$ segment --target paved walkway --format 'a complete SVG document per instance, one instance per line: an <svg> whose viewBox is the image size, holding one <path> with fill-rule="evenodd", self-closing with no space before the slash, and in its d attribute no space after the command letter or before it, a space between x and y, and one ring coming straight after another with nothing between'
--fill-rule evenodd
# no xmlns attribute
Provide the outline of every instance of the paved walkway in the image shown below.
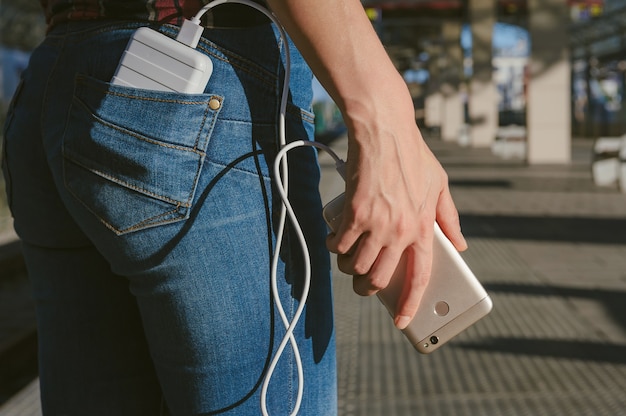
<svg viewBox="0 0 626 416"><path fill-rule="evenodd" d="M570 166L528 167L519 162L496 159L485 149L469 149L431 140L430 145L449 172L452 191L461 214L463 228L470 246L464 257L491 294L495 305L492 314L428 357L418 354L393 327L387 314L375 298L359 298L351 292L351 279L338 273L335 278L339 376L339 412L341 416L407 416L412 415L441 416L543 416L626 416L626 196L615 189L597 188L592 184L589 165L590 143L576 140L573 147L574 163ZM32 416L38 414L35 384L0 410L2 416ZM324 171L323 196L326 201L340 192L344 186L332 171L332 163L323 155L321 162ZM345 142L339 141L334 146L341 152L345 150Z"/></svg>
<svg viewBox="0 0 626 416"><path fill-rule="evenodd" d="M336 276L340 414L344 416L358 415L491 416L499 415L560 416L593 415L626 416L626 196L613 189L595 188L590 177L590 143L576 140L573 147L574 163L570 166L528 167L519 162L496 159L487 149L468 149L437 141L428 142L448 171L452 192L461 215L462 225L470 247L463 256L491 294L495 305L491 314L443 348L428 356L417 355L393 328L386 314L374 299L360 299L351 295L350 280Z"/></svg>

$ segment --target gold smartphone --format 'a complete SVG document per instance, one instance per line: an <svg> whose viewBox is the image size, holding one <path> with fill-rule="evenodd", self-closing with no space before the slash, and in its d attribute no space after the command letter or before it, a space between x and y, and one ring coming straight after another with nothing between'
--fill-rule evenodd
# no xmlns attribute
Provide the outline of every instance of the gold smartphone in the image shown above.
<svg viewBox="0 0 626 416"><path fill-rule="evenodd" d="M402 332L416 349L422 353L431 353L467 328L485 316L491 311L493 304L488 294L453 245L443 233L436 223L433 245L433 261L431 277L414 319ZM392 316L395 314L398 299L402 291L406 263L403 256L387 287L376 294ZM344 203L344 193L324 206L323 216L331 230L336 231L341 221Z"/></svg>

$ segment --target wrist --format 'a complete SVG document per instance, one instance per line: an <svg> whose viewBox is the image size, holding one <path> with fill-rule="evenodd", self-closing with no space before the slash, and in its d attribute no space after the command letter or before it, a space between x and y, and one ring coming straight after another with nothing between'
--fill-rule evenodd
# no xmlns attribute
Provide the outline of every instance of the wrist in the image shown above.
<svg viewBox="0 0 626 416"><path fill-rule="evenodd" d="M412 99L405 82L396 71L397 77L393 79L386 78L383 82L372 81L369 86L363 87L361 90L347 96L345 100L339 105L351 138L357 141L370 137L381 139L392 131L397 133L402 131L406 133L406 129L417 130L415 115Z"/></svg>

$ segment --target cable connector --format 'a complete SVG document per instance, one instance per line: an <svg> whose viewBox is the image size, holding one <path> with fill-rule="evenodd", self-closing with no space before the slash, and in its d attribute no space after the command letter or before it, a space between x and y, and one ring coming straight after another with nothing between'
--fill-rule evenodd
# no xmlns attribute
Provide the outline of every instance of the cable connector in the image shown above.
<svg viewBox="0 0 626 416"><path fill-rule="evenodd" d="M337 159L336 161L335 159L335 168L338 173L342 178L345 182L346 180L346 163L345 161L341 159Z"/></svg>
<svg viewBox="0 0 626 416"><path fill-rule="evenodd" d="M196 48L202 35L204 28L200 23L200 21L195 19L191 20L185 19L178 34L176 38L177 41L190 47L194 49Z"/></svg>

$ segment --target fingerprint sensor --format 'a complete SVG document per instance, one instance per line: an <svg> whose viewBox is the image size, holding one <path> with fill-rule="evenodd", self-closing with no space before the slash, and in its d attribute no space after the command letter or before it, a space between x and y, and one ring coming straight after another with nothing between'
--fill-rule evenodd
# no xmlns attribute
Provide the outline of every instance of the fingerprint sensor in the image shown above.
<svg viewBox="0 0 626 416"><path fill-rule="evenodd" d="M439 301L435 306L435 313L439 316L445 316L449 313L450 309L449 305L444 301Z"/></svg>

